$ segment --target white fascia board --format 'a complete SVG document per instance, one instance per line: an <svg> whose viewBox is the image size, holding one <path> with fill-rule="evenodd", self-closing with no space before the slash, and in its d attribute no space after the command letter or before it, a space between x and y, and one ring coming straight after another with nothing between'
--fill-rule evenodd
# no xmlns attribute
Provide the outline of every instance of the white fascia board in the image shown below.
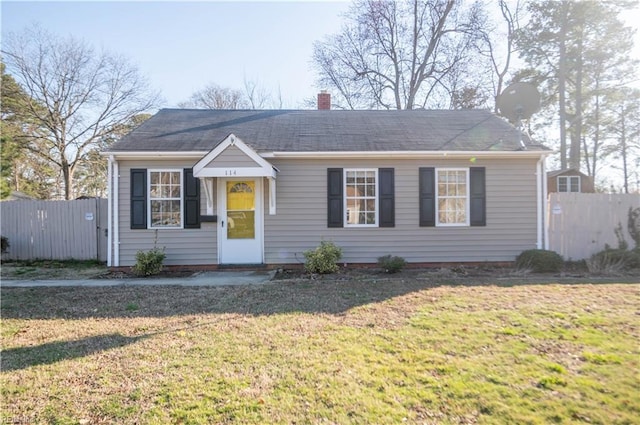
<svg viewBox="0 0 640 425"><path fill-rule="evenodd" d="M256 167L226 167L224 168L202 168L197 175L194 171L194 176L198 178L209 177L223 177L227 178L242 177L265 177L276 178L276 171L273 166L268 168Z"/></svg>
<svg viewBox="0 0 640 425"><path fill-rule="evenodd" d="M389 159L387 158L410 159L420 158L429 159L453 159L474 157L477 158L539 158L551 155L553 151L533 151L524 150L520 151L500 151L496 152L486 151L376 151L372 152L366 151L346 151L290 152L277 152L263 153L261 157L268 158L326 159L352 158L362 158Z"/></svg>
<svg viewBox="0 0 640 425"><path fill-rule="evenodd" d="M112 156L118 159L159 159L157 158L172 159L176 158L183 159L200 159L209 152L207 151L106 151L99 154L102 156Z"/></svg>
<svg viewBox="0 0 640 425"><path fill-rule="evenodd" d="M524 151L500 151L496 152L482 151L377 151L373 152L367 151L346 151L290 152L266 152L258 154L263 159L275 158L320 159L327 158L333 159L346 158L399 158L403 159L422 158L430 159L478 157L483 158L534 158L547 157L553 154L552 150L534 151L522 150ZM200 160L211 151L106 151L99 154L103 156L112 156L118 159L150 159L167 158L193 159Z"/></svg>

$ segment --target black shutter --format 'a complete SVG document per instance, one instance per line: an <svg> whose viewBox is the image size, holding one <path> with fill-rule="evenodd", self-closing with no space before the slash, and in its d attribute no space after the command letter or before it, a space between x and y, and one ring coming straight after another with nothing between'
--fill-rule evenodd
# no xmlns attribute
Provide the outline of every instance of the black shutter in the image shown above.
<svg viewBox="0 0 640 425"><path fill-rule="evenodd" d="M147 169L130 169L130 183L131 187L130 196L130 229L147 229Z"/></svg>
<svg viewBox="0 0 640 425"><path fill-rule="evenodd" d="M193 169L189 168L183 169L184 187L184 228L200 228L200 185L199 180L193 176Z"/></svg>
<svg viewBox="0 0 640 425"><path fill-rule="evenodd" d="M395 227L395 193L394 172L394 168L380 168L378 171L379 185L378 183L379 191L379 227Z"/></svg>
<svg viewBox="0 0 640 425"><path fill-rule="evenodd" d="M470 167L470 226L486 226L486 196L485 173L485 167Z"/></svg>
<svg viewBox="0 0 640 425"><path fill-rule="evenodd" d="M428 226L435 226L435 212L436 208L435 199L435 167L421 167L419 170L419 226L423 227Z"/></svg>
<svg viewBox="0 0 640 425"><path fill-rule="evenodd" d="M329 168L327 171L327 197L328 219L328 227L343 227L343 168Z"/></svg>

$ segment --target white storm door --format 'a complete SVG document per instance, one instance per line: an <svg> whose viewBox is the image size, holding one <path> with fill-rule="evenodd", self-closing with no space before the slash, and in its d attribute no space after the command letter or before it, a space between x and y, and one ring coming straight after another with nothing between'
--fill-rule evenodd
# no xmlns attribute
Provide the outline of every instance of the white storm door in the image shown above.
<svg viewBox="0 0 640 425"><path fill-rule="evenodd" d="M226 179L218 178L218 203L219 207L218 224L218 232L219 264L263 264L263 236L262 179L242 178Z"/></svg>

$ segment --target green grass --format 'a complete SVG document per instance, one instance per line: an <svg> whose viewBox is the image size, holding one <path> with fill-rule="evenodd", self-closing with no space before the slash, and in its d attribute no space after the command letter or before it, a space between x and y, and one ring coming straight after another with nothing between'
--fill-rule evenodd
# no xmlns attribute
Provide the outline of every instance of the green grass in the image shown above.
<svg viewBox="0 0 640 425"><path fill-rule="evenodd" d="M125 424L204 423L328 423L547 424L551 423L634 424L640 415L638 324L639 284L522 285L509 287L485 285L448 286L394 280L382 282L280 282L259 287L210 288L140 287L136 288L2 289L2 371L0 384L5 422L26 417L29 423L121 423Z"/></svg>

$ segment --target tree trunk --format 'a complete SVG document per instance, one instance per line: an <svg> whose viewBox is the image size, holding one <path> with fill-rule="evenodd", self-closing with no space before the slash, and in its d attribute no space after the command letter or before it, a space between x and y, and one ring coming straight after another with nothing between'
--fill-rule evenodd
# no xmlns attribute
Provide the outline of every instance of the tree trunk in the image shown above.
<svg viewBox="0 0 640 425"><path fill-rule="evenodd" d="M569 167L576 170L580 170L581 145L582 137L582 124L583 120L582 113L582 79L583 63L582 59L583 51L582 35L581 34L577 44L576 71L576 78L574 100L575 98L575 115L573 118L571 125L572 130L571 135L571 143L569 153Z"/></svg>
<svg viewBox="0 0 640 425"><path fill-rule="evenodd" d="M560 157L561 169L563 170L567 169L567 157L566 134L566 48L566 29L568 17L566 0L563 3L563 14L559 37L559 56L558 79L559 105L560 143Z"/></svg>
<svg viewBox="0 0 640 425"><path fill-rule="evenodd" d="M67 161L63 160L61 164L61 168L63 176L64 192L64 200L72 200L72 179L73 173L70 165Z"/></svg>
<svg viewBox="0 0 640 425"><path fill-rule="evenodd" d="M621 153L623 165L623 175L624 193L629 194L629 176L627 162L628 158L627 157L626 134L626 124L625 120L626 116L626 112L623 106L621 117Z"/></svg>

